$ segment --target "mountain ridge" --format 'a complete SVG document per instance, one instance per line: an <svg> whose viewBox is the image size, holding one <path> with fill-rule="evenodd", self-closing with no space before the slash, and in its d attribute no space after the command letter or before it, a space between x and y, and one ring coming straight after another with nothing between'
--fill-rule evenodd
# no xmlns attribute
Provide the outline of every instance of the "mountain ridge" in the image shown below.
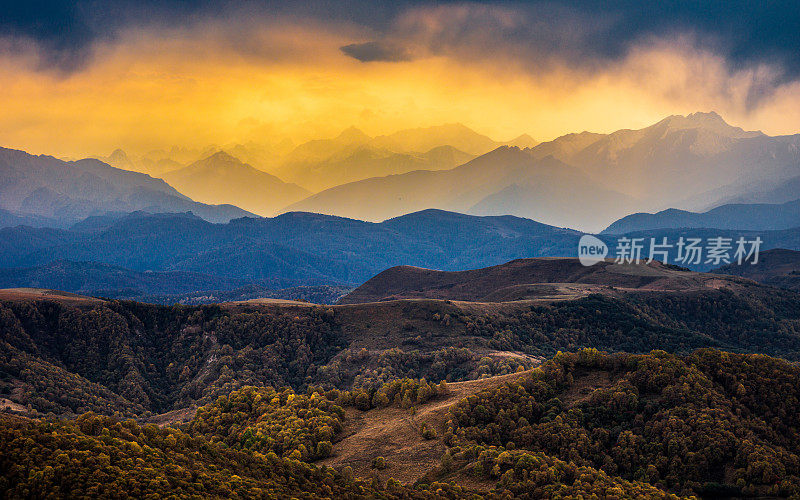
<svg viewBox="0 0 800 500"><path fill-rule="evenodd" d="M262 216L271 215L284 206L312 194L298 185L285 182L273 175L259 170L223 151L219 151L185 167L167 173L163 176L164 180L192 198L209 204L234 203L248 211Z"/></svg>
<svg viewBox="0 0 800 500"><path fill-rule="evenodd" d="M456 212L467 212L477 215L512 215L530 218L561 227L597 226L620 210L611 201L633 203L626 195L599 187L580 170L550 156L536 159L529 149L523 150L516 147L502 146L488 153L450 170L430 171L425 170L362 180L328 189L287 207L287 211L305 211L339 215L360 219L378 221L433 207ZM497 210L485 200L513 184L524 186L532 203L517 211Z"/></svg>
<svg viewBox="0 0 800 500"><path fill-rule="evenodd" d="M500 158L509 146L502 146L453 169L430 173L411 172L397 176L376 177L334 187L316 194L285 209L312 211L378 221L397 215L434 206L442 209L488 215L504 213L541 220L553 225L598 231L625 215L643 211L651 211L679 203L683 209L691 210L700 203L709 204L748 190L755 180L769 175L777 181L800 176L800 136L772 137L757 131L747 131L729 124L715 112L699 113L672 115L640 130L622 129L605 135L588 132L569 134L524 150L529 167L513 177L507 174L513 165L522 167L520 159ZM537 179L535 164L550 157L563 163L558 176L571 179ZM730 178L743 180L736 191L720 192L715 201L700 196L724 187ZM485 171L470 179L470 165L482 163ZM567 195L569 182L582 187L571 196ZM549 201L547 188L536 188L537 183L556 191ZM566 214L578 211L581 217Z"/></svg>
<svg viewBox="0 0 800 500"><path fill-rule="evenodd" d="M800 251L780 248L763 251L759 256L759 260L756 264L748 266L739 266L732 264L725 265L709 272L720 274L739 276L771 286L793 290L800 291Z"/></svg>
<svg viewBox="0 0 800 500"><path fill-rule="evenodd" d="M45 155L32 155L22 151L0 147L0 209L25 214L62 220L67 224L90 216L115 211L128 212L145 209L152 211L169 212L191 210L213 221L227 221L234 218L253 214L232 205L210 205L196 202L173 188L162 179L113 167L97 159L87 159L67 162Z"/></svg>
<svg viewBox="0 0 800 500"><path fill-rule="evenodd" d="M614 222L605 229L601 234L617 234L658 229L701 228L731 229L738 230L778 230L800 227L800 199L780 204L726 204L701 213L675 209L668 209L653 214L647 213L638 213L629 215Z"/></svg>

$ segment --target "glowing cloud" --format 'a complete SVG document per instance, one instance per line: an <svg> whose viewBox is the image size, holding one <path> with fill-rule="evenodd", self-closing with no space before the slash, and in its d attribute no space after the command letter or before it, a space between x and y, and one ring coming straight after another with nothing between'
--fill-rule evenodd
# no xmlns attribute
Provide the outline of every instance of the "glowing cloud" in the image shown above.
<svg viewBox="0 0 800 500"><path fill-rule="evenodd" d="M525 132L541 140L584 129L602 132L648 125L665 115L715 109L737 126L777 134L797 132L796 114L800 107L800 86L786 75L786 67L770 63L733 64L711 44L690 31L661 36L642 36L623 47L608 44L592 52L585 49L615 29L612 16L591 17L558 5L538 11L468 4L433 7L422 6L401 10L382 30L346 19L323 22L312 16L293 15L267 16L238 11L226 16L199 16L175 29L155 24L122 26L112 35L91 41L91 52L73 72L42 71L47 45L8 35L0 43L0 144L32 151L69 156L106 153L118 147L139 151L176 145L195 147L249 141L272 143L286 137L296 141L335 134L352 124L371 134L388 133L401 128L460 122L497 139L509 139Z"/></svg>

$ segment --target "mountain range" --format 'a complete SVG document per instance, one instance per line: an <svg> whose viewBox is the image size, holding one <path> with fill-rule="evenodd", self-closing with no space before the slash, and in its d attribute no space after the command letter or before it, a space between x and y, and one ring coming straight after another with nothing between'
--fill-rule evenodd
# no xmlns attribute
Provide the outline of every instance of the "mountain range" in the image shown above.
<svg viewBox="0 0 800 500"><path fill-rule="evenodd" d="M544 223L565 227L593 227L628 213L626 206L636 205L631 198L621 193L599 187L579 169L566 164L552 156L536 159L531 150L508 146L503 146L449 171L416 171L405 174L364 180L331 188L288 207L289 211L303 211L336 215L366 220L378 221L429 208L482 215L514 215L533 218Z"/></svg>
<svg viewBox="0 0 800 500"><path fill-rule="evenodd" d="M206 158L216 152L223 151L260 170L276 175L282 179L298 183L313 190L319 190L312 184L320 181L316 166L320 163L331 164L343 162L353 171L365 170L364 176L337 181L336 172L321 172L327 175L325 182L326 187L351 180L403 172L423 167L429 169L450 168L505 144L528 148L538 143L526 133L506 143L498 142L463 125L455 123L421 128L402 130L386 135L373 137L354 127L349 127L333 138L311 140L294 146L290 140L272 141L266 136L262 140L229 144L224 146L210 145L202 149L172 148L168 150L156 150L137 156L118 149L108 156L96 156L101 160L119 168L160 176ZM379 162L375 171L370 171L369 163L362 165L363 161L385 158L386 162ZM454 153L456 159L448 161L447 156ZM435 151L447 145L445 153ZM341 174L353 176L345 169Z"/></svg>
<svg viewBox="0 0 800 500"><path fill-rule="evenodd" d="M440 170L452 168L503 145L460 124L447 124L423 128L403 130L387 135L372 137L354 127L348 128L334 138L313 140L299 145L281 159L281 165L271 172L279 177L299 184L315 192L335 186L368 178L404 173L416 170ZM517 141L530 144L533 138L522 136Z"/></svg>
<svg viewBox="0 0 800 500"><path fill-rule="evenodd" d="M119 169L95 159L87 159L76 161L63 161L50 156L29 154L22 151L0 148L0 208L17 217L40 217L57 220L64 224L69 224L93 215L100 215L110 212L131 212L139 210L154 212L178 212L191 211L212 222L227 222L233 218L247 216L252 214L233 205L210 205L196 202L176 190L161 179L157 179L145 174Z"/></svg>
<svg viewBox="0 0 800 500"><path fill-rule="evenodd" d="M736 197L745 198L758 196L767 203L771 192L778 197L776 183L800 177L800 135L772 137L756 131L750 132L727 124L718 114L712 112L670 116L651 126L637 130L621 130L608 134L583 133L566 135L525 149L502 147L451 170L416 172L367 179L330 188L291 206L286 210L303 210L377 221L412 211L432 207L481 215L508 214L531 218L553 225L596 231L606 227L610 221L631 213L665 208L700 209L714 207Z"/></svg>
<svg viewBox="0 0 800 500"><path fill-rule="evenodd" d="M168 150L153 150L141 155L133 155L119 148L115 150L108 156L95 156L95 158L118 168L147 174L155 177L159 177L168 172L179 169L193 162L209 156L220 149L215 146L211 145L202 149L197 149L178 147L173 147Z"/></svg>
<svg viewBox="0 0 800 500"><path fill-rule="evenodd" d="M183 167L184 165L169 157L157 157L154 160L152 157L144 156L137 158L132 158L124 151L118 148L112 152L109 156L96 158L117 168L143 173L156 177L159 177L166 173Z"/></svg>
<svg viewBox="0 0 800 500"><path fill-rule="evenodd" d="M275 171L278 176L299 183L315 193L338 185L373 177L401 174L417 170L447 170L462 164L473 158L474 156L448 145L441 145L421 153L410 152L406 153L397 153L387 148L378 148L367 145L362 145L355 149L348 149L344 152L321 160L307 160L287 163Z"/></svg>
<svg viewBox="0 0 800 500"><path fill-rule="evenodd" d="M352 127L334 138L269 148L308 167L301 176L323 180L337 174L346 179L425 166L429 168L350 182L314 194L241 161L225 151L175 150L148 153L147 158L160 161L172 154L180 160L206 155L163 175L165 180L111 166L96 159L69 161L0 148L0 268L15 269L5 283L35 286L66 282L75 291L103 290L110 284L124 288L138 273L191 273L172 275L182 283L170 290L167 275L143 277L140 293L182 293L196 286L223 290L250 285L272 288L312 285L353 286L392 266L408 265L454 272L500 264L518 258L575 256L578 231L560 228L604 228L601 238L614 254L619 237L668 238L673 242L682 237L763 238L762 250L774 248L800 249L800 200L789 198L798 172L797 136L772 137L731 126L713 112L669 117L647 128L603 134L569 134L541 144L524 135L504 145L456 124L372 137ZM728 203L700 213L676 208L649 214L643 211L658 201L642 194L672 190L688 200L693 192L706 193L705 205L733 194L731 179L738 179L741 197L776 197L781 203ZM726 262L701 261L688 267L705 272ZM713 189L702 179L714 173L721 175ZM762 175L749 193L744 179ZM230 199L251 211L230 205L211 205ZM260 219L253 215L282 213L279 217ZM118 150L111 157L124 162L127 156ZM439 144L422 153L411 150Z"/></svg>
<svg viewBox="0 0 800 500"><path fill-rule="evenodd" d="M585 132L569 134L539 144L527 134L502 144L459 124L405 130L375 138L352 126L331 139L312 140L290 148L288 144L259 147L253 143L230 146L236 154L204 156L190 168L184 167L160 174L180 191L203 202L236 203L261 215L292 211L308 211L377 222L430 207L478 215L516 215L552 225L596 232L628 214L663 210L708 211L724 204L785 203L798 199L800 184L800 135L773 137L727 124L717 113L695 113L686 116L674 115L639 130L624 129L608 134ZM240 179L215 189L206 187L225 177ZM277 178L256 179L255 170L266 170ZM252 168L234 157L255 158ZM176 150L175 158L191 157L187 150ZM115 152L112 157L124 164L125 153ZM165 161L164 152L148 156ZM780 229L786 225L754 229ZM732 229L752 227L726 225ZM264 189L275 195L263 196Z"/></svg>
<svg viewBox="0 0 800 500"><path fill-rule="evenodd" d="M573 254L580 233L514 217L479 217L429 210L386 221L380 224L308 213L290 213L272 218L240 218L225 224L213 224L191 214L157 214L137 213L116 217L94 218L67 230L21 226L0 229L0 268L36 268L57 260L101 263L141 272L181 271L261 283L269 282L276 287L303 285L360 283L383 269L401 264L456 270L502 263L517 257Z"/></svg>
<svg viewBox="0 0 800 500"><path fill-rule="evenodd" d="M288 213L272 218L242 218L216 225L191 214L150 214L142 212L93 217L65 229L20 226L0 229L0 265L3 287L61 288L69 291L119 297L136 297L227 290L252 285L271 290L300 286L355 286L394 266L409 266L446 271L462 271L497 265L521 258L575 256L581 233L511 216L473 216L436 210L427 210L376 223L310 213ZM609 258L616 257L619 238L642 238L641 259L647 259L650 239L670 241L669 262L703 272L722 266L726 262L702 260L688 265L677 260L675 243L681 238L700 238L704 243L719 236L730 240L762 238L761 251L777 248L800 250L800 228L771 231L700 229L668 229L599 236L609 247ZM515 290L521 294L554 293L549 290ZM727 257L733 259L733 249Z"/></svg>

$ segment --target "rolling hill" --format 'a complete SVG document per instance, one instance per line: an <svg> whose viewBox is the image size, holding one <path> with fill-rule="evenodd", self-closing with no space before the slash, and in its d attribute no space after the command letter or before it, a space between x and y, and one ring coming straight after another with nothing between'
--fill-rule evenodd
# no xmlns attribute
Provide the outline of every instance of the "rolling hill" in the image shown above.
<svg viewBox="0 0 800 500"><path fill-rule="evenodd" d="M346 304L420 298L480 302L502 302L518 300L568 298L595 293L614 293L618 290L677 291L748 287L747 282L667 267L658 262L636 265L615 264L610 259L590 267L583 266L576 258L539 258L535 259L520 259L496 266L480 269L450 272L404 266L394 267L380 273L339 300L339 304ZM572 285L587 285L578 287Z"/></svg>
<svg viewBox="0 0 800 500"><path fill-rule="evenodd" d="M755 265L741 266L730 264L711 271L719 274L739 276L772 286L800 291L800 251L777 248L761 253L758 261Z"/></svg>
<svg viewBox="0 0 800 500"><path fill-rule="evenodd" d="M647 352L656 349L683 353L702 347L764 353L800 360L800 337L796 333L800 315L795 292L771 288L744 280L716 278L736 286L665 290L635 290L579 296L564 300L532 300L501 303L458 302L431 298L329 306L299 303L248 302L200 306L156 306L127 301L101 300L56 292L21 290L0 290L0 351L0 392L23 406L30 404L38 411L66 414L91 410L110 414L120 408L132 416L166 412L204 404L245 385L288 385L299 390L316 383L338 388L379 387L382 383L411 375L433 381L455 381L511 372L538 364L542 357L583 347L630 352Z"/></svg>
<svg viewBox="0 0 800 500"><path fill-rule="evenodd" d="M394 498L511 498L535 492L543 499L566 494L587 497L676 498L680 495L719 496L791 495L800 491L797 405L800 350L800 313L797 293L715 275L717 281L738 285L615 291L565 299L485 303L420 298L328 306L260 301L199 306L161 306L86 297L48 290L0 290L0 467L3 489L20 498L30 491L63 493L64 485L121 496L144 495ZM653 265L630 276L611 265L579 269L564 258L518 262L461 276L461 294L527 272L527 278L633 284L648 288L666 279L710 285L707 276ZM433 276L436 286L450 276Z"/></svg>
<svg viewBox="0 0 800 500"><path fill-rule="evenodd" d="M304 198L311 193L295 184L287 183L272 175L256 169L221 151L182 168L166 173L161 177L172 186L196 200L212 204L233 203L251 212L265 216L274 215L277 210L287 205Z"/></svg>

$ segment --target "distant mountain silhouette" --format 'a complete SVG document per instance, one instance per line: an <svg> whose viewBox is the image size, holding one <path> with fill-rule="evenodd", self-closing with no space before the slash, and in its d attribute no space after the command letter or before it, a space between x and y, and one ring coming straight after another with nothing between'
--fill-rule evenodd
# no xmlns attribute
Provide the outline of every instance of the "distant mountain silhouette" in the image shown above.
<svg viewBox="0 0 800 500"><path fill-rule="evenodd" d="M706 208L708 209L727 204L780 204L796 200L800 194L800 174L792 177L790 172L785 175L769 176L759 179L748 178L710 191L688 200L688 204L703 206L704 201L713 200ZM791 171L793 167L789 166L786 171Z"/></svg>
<svg viewBox="0 0 800 500"><path fill-rule="evenodd" d="M44 155L37 156L16 150L0 148L0 208L17 214L51 218L67 223L108 212L129 212L137 210L147 210L151 212L176 212L191 211L213 222L225 222L233 218L252 214L231 205L214 206L195 202L179 192L162 180L153 178L148 175L119 169L95 159L88 159L68 162Z"/></svg>
<svg viewBox="0 0 800 500"><path fill-rule="evenodd" d="M169 157L162 157L157 154L155 159L147 156L137 157L133 158L121 149L116 149L108 157L98 157L96 158L114 167L126 170L143 173L156 177L160 177L166 173L180 168L185 165Z"/></svg>
<svg viewBox="0 0 800 500"><path fill-rule="evenodd" d="M54 218L40 216L33 214L18 213L0 209L0 227L12 227L21 225L25 225L35 227L67 227L69 224L58 220Z"/></svg>
<svg viewBox="0 0 800 500"><path fill-rule="evenodd" d="M612 223L603 233L610 234L617 234L658 229L697 228L709 228L751 230L757 231L786 229L800 227L800 199L791 202L780 204L732 204L724 205L703 213L697 213L674 209L665 210L654 214L640 213L629 215Z"/></svg>
<svg viewBox="0 0 800 500"><path fill-rule="evenodd" d="M474 157L451 146L439 146L423 153L396 153L387 149L380 149L367 145L363 145L352 151L348 150L344 157L337 155L322 161L290 163L277 170L280 175L313 191L319 191L343 184L371 177L400 174L416 170L441 170L450 169L468 161Z"/></svg>
<svg viewBox="0 0 800 500"><path fill-rule="evenodd" d="M272 141L266 138L260 142L250 141L243 143L230 144L223 147L222 149L244 162L260 170L270 173L275 174L275 169L280 166L283 157L293 150L295 146L293 142L287 138L276 141Z"/></svg>
<svg viewBox="0 0 800 500"><path fill-rule="evenodd" d="M448 145L472 155L479 155L489 152L501 144L486 136L482 135L459 123L452 123L443 125L403 130L387 135L376 137L369 142L371 146L384 148L399 152L419 152L428 151L439 146Z"/></svg>
<svg viewBox="0 0 800 500"><path fill-rule="evenodd" d="M225 152L219 151L186 167L167 173L163 177L169 184L197 201L213 204L233 204L254 213L267 216L272 215L279 209L308 196L310 193L296 184L287 183L272 175L256 169Z"/></svg>
<svg viewBox="0 0 800 500"><path fill-rule="evenodd" d="M223 225L210 223L190 214L153 214L137 213L119 218L95 219L72 230L42 229L23 227L0 229L0 267L30 268L48 264L54 260L103 263L137 271L184 271L251 281L278 279L297 284L360 283L383 269L401 264L456 270L496 264L520 257L573 254L579 234L573 231L555 228L529 220L512 217L479 217L430 210L387 221L379 224L308 213L290 213L269 219L242 218Z"/></svg>
<svg viewBox="0 0 800 500"><path fill-rule="evenodd" d="M201 150L174 147L168 150L157 150L141 155L131 155L119 148L109 155L97 158L120 169L146 173L155 177L174 178L177 171L185 169L189 164L203 161L216 152L222 150L249 166L315 192L338 185L371 177L405 173L415 170L434 170L449 169L462 164L479 155L493 150L502 144L459 123L403 130L373 138L356 127L349 127L335 137L311 140L295 146L289 140L273 141L268 137L261 141L233 144L224 147L210 146ZM509 143L523 148L535 145L536 141L528 135L522 135ZM212 198L196 196L199 200Z"/></svg>
<svg viewBox="0 0 800 500"><path fill-rule="evenodd" d="M528 148L532 148L541 143L536 140L528 134L522 134L514 139L503 144L509 146L518 147L522 149Z"/></svg>
<svg viewBox="0 0 800 500"><path fill-rule="evenodd" d="M301 144L296 147L288 154L284 160L284 164L292 164L311 161L322 161L337 155L340 156L350 154L358 148L369 143L371 137L355 127L351 127L341 132L337 137L329 139L316 139Z"/></svg>
<svg viewBox="0 0 800 500"><path fill-rule="evenodd" d="M577 138L568 136L554 140L552 147L544 143L535 149L538 155L550 154L569 164L583 168L586 172L598 178L610 178L622 191L638 198L648 198L655 202L673 201L684 198L692 190L727 182L747 172L752 166L729 154L741 148L759 148L759 142L769 138L760 132L747 132L729 125L716 112L670 116L649 127L637 130L621 130L605 135L584 135L579 148L557 145L564 140L572 146ZM562 151L551 151L555 146L561 146Z"/></svg>
<svg viewBox="0 0 800 500"><path fill-rule="evenodd" d="M737 196L747 196L749 187L770 180L778 190L783 180L800 178L800 136L771 137L756 131L746 131L728 124L715 112L668 117L651 126L637 130L620 130L610 134L581 133L571 134L513 153L511 148L504 146L449 171L408 173L403 175L378 177L330 188L292 206L289 210L306 210L371 220L377 220L432 206L444 209L479 214L509 214L536 219L550 224L597 231L623 215L641 211L655 211L669 205L687 209L708 208ZM543 161L552 166L554 161L560 162L560 167L542 168ZM738 179L739 184L731 188L731 182ZM473 171L478 164L481 172Z"/></svg>
<svg viewBox="0 0 800 500"><path fill-rule="evenodd" d="M299 145L279 161L280 165L270 171L281 178L299 184L313 191L317 191L343 184L368 178L409 172L415 170L436 170L452 168L497 147L499 143L460 124L449 124L423 128L402 130L386 136L371 137L355 127L348 128L334 138L313 140Z"/></svg>
<svg viewBox="0 0 800 500"><path fill-rule="evenodd" d="M446 271L457 271L492 266L520 258L576 256L580 233L513 216L481 217L436 210L426 210L377 223L309 213L288 213L272 218L240 218L225 224L212 224L192 214L158 214L136 213L92 218L68 230L22 226L0 229L0 268L37 268L58 260L101 263L141 272L161 272L182 271L283 287L300 285L357 284L392 266L406 265ZM667 229L625 234L626 237L665 238L674 243L681 237L697 237L703 240L720 236L733 239L762 237L762 251L773 248L800 249L800 227L788 230L759 232L712 229ZM609 257L615 257L618 235L602 235L610 250ZM704 260L688 267L701 271L720 266ZM676 263L674 250L669 263ZM647 258L647 248L643 248L642 258Z"/></svg>
<svg viewBox="0 0 800 500"><path fill-rule="evenodd" d="M431 207L480 215L507 215L525 216L548 224L566 227L603 227L606 221L628 213L627 207L636 206L636 202L627 196L599 186L580 170L551 157L536 159L530 150L504 146L451 170L441 171L417 171L399 175L368 179L331 188L293 205L287 209L339 215L361 219L378 221Z"/></svg>

